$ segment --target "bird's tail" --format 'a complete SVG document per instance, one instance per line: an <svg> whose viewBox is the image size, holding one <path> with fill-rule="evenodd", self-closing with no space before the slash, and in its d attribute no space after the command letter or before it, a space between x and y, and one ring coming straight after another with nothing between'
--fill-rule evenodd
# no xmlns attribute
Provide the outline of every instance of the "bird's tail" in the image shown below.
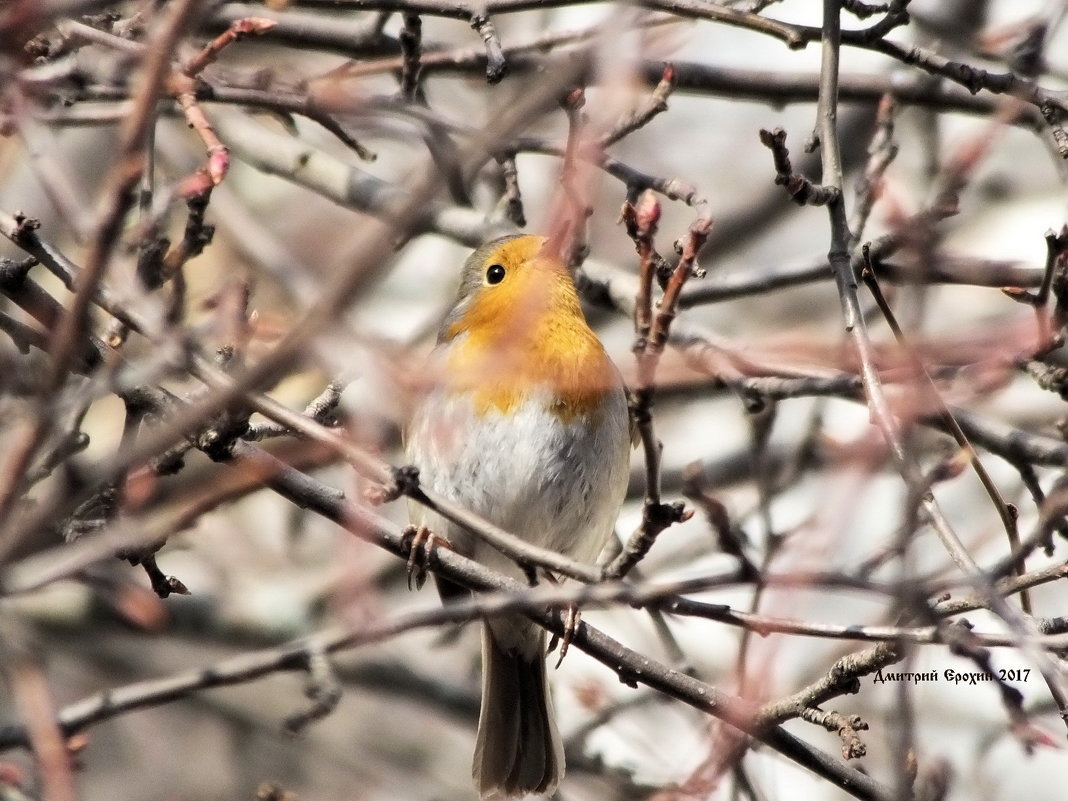
<svg viewBox="0 0 1068 801"><path fill-rule="evenodd" d="M550 794L557 788L564 771L563 745L556 725L549 687L545 659L545 633L531 622L514 623L509 619L510 626L530 626L529 639L524 631L523 640L536 640L536 648L509 649L503 648L489 625L484 625L482 635L483 671L481 709L473 765L475 783L483 799L517 798L530 794Z"/></svg>

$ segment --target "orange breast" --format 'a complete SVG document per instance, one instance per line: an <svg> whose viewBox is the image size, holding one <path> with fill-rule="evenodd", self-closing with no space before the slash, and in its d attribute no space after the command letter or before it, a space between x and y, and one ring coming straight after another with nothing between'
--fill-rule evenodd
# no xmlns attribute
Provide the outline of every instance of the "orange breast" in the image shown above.
<svg viewBox="0 0 1068 801"><path fill-rule="evenodd" d="M472 393L477 413L484 415L493 409L506 414L534 396L543 396L550 411L565 422L597 412L607 392L616 391L620 380L604 349L584 319L574 285L562 266L531 254L499 287L484 287L477 292L465 314L446 332L448 347L446 384L456 391Z"/></svg>

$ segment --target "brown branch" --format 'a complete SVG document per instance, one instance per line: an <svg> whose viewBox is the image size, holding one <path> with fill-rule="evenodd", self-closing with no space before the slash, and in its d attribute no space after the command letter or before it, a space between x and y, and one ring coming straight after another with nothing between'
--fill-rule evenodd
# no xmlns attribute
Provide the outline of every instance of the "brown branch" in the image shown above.
<svg viewBox="0 0 1068 801"><path fill-rule="evenodd" d="M182 74L190 78L196 78L209 65L217 60L222 50L233 43L251 36L261 36L277 27L277 21L260 17L246 17L232 23L226 31L218 36L204 47L201 51L184 63L181 67Z"/></svg>
<svg viewBox="0 0 1068 801"><path fill-rule="evenodd" d="M754 727L752 705L626 648L584 622L575 632L572 644L612 668L625 682L645 684L743 730L860 799L889 799L882 786L766 721ZM545 610L541 600L531 607L530 590L448 550L437 549L431 568L449 579L479 590L504 590L493 595L451 603L444 607L404 615L381 623L325 632L314 644L323 654L390 637L408 630L481 615L520 611L558 634L563 632L564 623L562 615ZM197 690L243 682L277 671L303 668L307 663L309 644L305 641L291 646L238 656L208 670L194 670L164 679L117 688L63 711L59 723L69 732L128 710L174 700ZM398 555L405 554L405 537L402 529L359 506L318 490L316 482L291 470L263 464L259 469L270 476L268 483L275 491L349 528L354 534ZM0 746L23 743L24 729L17 725L0 729ZM255 447L240 442L234 458L263 462Z"/></svg>
<svg viewBox="0 0 1068 801"><path fill-rule="evenodd" d="M484 42L486 55L486 79L488 83L493 84L499 83L508 73L508 64L505 58L500 39L495 27L487 12L481 11L472 11L469 20L471 27L477 32Z"/></svg>
<svg viewBox="0 0 1068 801"><path fill-rule="evenodd" d="M675 89L675 78L674 67L669 63L665 63L662 76L643 106L617 121L612 130L602 136L599 143L601 148L606 148L648 124L654 117L668 110L667 100Z"/></svg>
<svg viewBox="0 0 1068 801"><path fill-rule="evenodd" d="M571 0L482 0L476 13L468 4L437 0L303 0L302 5L363 10L387 10L464 19L470 19L478 13L495 15L514 13L535 9L545 9L569 5ZM644 7L668 12L681 16L709 20L745 29L762 32L780 39L792 48L804 46L805 42L798 32L800 28L758 15L737 11L718 4L697 2L693 0L644 0L639 4Z"/></svg>
<svg viewBox="0 0 1068 801"><path fill-rule="evenodd" d="M624 205L623 218L639 256L639 287L635 302L634 316L636 335L634 348L638 369L637 383L631 392L630 402L631 416L642 445L646 468L646 484L642 519L621 552L606 568L605 575L614 578L622 577L641 561L664 530L674 524L689 519L693 513L681 503L666 504L661 501L661 444L655 434L652 415L656 370L668 338L671 325L677 313L682 288L690 277L700 271L695 260L711 229L711 219L700 217L692 223L681 250L679 262L669 274L660 276L666 283L656 316L652 316L652 284L661 260L655 249L654 239L660 216L659 204L651 192L646 192L636 208L629 203Z"/></svg>
<svg viewBox="0 0 1068 801"><path fill-rule="evenodd" d="M786 143L786 133L781 127L770 131L761 128L759 141L772 152L776 172L775 183L783 187L797 205L826 205L839 199L841 191L837 186L818 185L806 177L794 172Z"/></svg>
<svg viewBox="0 0 1068 801"><path fill-rule="evenodd" d="M764 705L757 714L757 720L764 724L779 723L800 716L805 709L813 709L840 695L858 693L860 688L860 679L902 659L904 654L893 642L882 642L872 647L843 657L837 660L828 672L818 680L790 696Z"/></svg>
<svg viewBox="0 0 1068 801"><path fill-rule="evenodd" d="M383 502L404 495L460 525L521 565L538 565L553 572L588 582L600 580L602 574L598 569L570 559L554 551L534 546L447 499L434 491L419 484L418 473L409 468L394 468L336 432L275 402L265 395L253 395L246 398L250 408L267 417L335 450L357 469L360 474L384 487L376 501ZM196 371L199 376L217 389L232 385L230 378L201 364Z"/></svg>
<svg viewBox="0 0 1068 801"><path fill-rule="evenodd" d="M402 63L400 78L400 96L410 103L417 101L420 90L420 80L422 49L422 26L420 17L416 14L403 14L403 27L399 37L401 47Z"/></svg>
<svg viewBox="0 0 1068 801"><path fill-rule="evenodd" d="M439 176L432 171L415 174L405 189L398 190L394 201L382 209L387 222L366 225L355 242L361 246L354 251L361 254L332 276L319 299L269 354L239 374L235 382L198 403L179 411L164 425L148 433L136 446L95 465L92 470L95 479L104 484L115 481L132 467L155 457L173 445L189 431L240 400L248 389L272 383L291 370L309 342L340 316L352 299L375 274L373 267L381 267L384 261L380 256L393 248L398 240L412 235L425 223L428 203L439 186ZM496 118L492 134L488 131L469 156L474 164L481 164L486 150L495 146L498 139L511 137L534 117L543 114L571 76L570 70L551 76ZM68 514L90 494L90 487L52 498L19 519L10 540L16 541L26 532L35 530L48 520ZM377 202L385 205L385 199L377 197Z"/></svg>
<svg viewBox="0 0 1068 801"><path fill-rule="evenodd" d="M922 384L922 390L927 400L933 403L943 424L963 451L999 515L1012 551L1018 551L1020 543L1018 521L1019 512L1014 505L1007 503L964 432L940 394L926 367L910 345L880 287L873 270L865 266L861 276L876 302L879 309ZM1030 595L1026 591L1021 593L1021 606L1026 614L1032 614ZM1022 560L1017 566L1018 576L1026 572ZM865 245L864 254L870 265L870 249Z"/></svg>
<svg viewBox="0 0 1068 801"><path fill-rule="evenodd" d="M208 159L206 167L187 180L179 192L186 197L206 193L223 180L229 168L229 150L219 139L214 128L198 104L196 80L203 70L217 59L223 49L235 42L250 36L260 36L272 30L276 24L272 20L254 17L235 21L231 26L180 67L180 74L172 76L168 90L173 94L189 125L198 135L204 143ZM202 180L206 176L208 183Z"/></svg>
<svg viewBox="0 0 1068 801"><path fill-rule="evenodd" d="M332 417L341 399L341 395L345 387L345 383L340 381L331 381L320 394L307 405L303 412L305 417L323 426L330 426ZM247 441L261 441L265 439L296 433L294 429L282 424L274 422L252 424L241 438Z"/></svg>
<svg viewBox="0 0 1068 801"><path fill-rule="evenodd" d="M1041 282L1036 292L1029 292L1020 285L1005 286L1001 290L1011 299L1032 306L1035 310L1039 335L1036 351L1040 354L1058 347L1064 338L1063 326L1068 317L1065 312L1066 278L1068 269L1068 226L1063 226L1059 233L1049 230L1045 233L1047 256ZM1053 309L1049 309L1051 293L1055 300Z"/></svg>
<svg viewBox="0 0 1068 801"><path fill-rule="evenodd" d="M57 801L74 801L77 797L74 780L72 759L67 747L67 740L57 719L55 703L39 659L34 655L24 637L13 626L13 620L0 620L4 643L0 650L0 664L16 710L22 720L26 721L24 731L25 743L32 751L37 764L44 796Z"/></svg>
<svg viewBox="0 0 1068 801"><path fill-rule="evenodd" d="M180 0L168 9L146 53L132 111L120 129L117 153L105 183L103 210L95 226L93 239L84 261L79 283L70 306L52 332L49 348L52 360L45 382L45 395L54 395L66 378L71 361L82 344L90 306L121 234L122 221L134 200L134 190L140 179L144 165L141 149L147 132L154 119L155 104L163 88L170 59L185 28L194 17L201 0ZM45 432L49 415L43 410L26 420L22 420L12 435L7 457L0 471L0 525L5 524L17 496L21 480ZM0 537L0 553L10 548L18 539L8 528Z"/></svg>
<svg viewBox="0 0 1068 801"><path fill-rule="evenodd" d="M503 217L521 229L527 225L519 182L515 152L510 153L498 155L496 159L500 167L504 190L497 206L499 214L503 209Z"/></svg>
<svg viewBox="0 0 1068 801"><path fill-rule="evenodd" d="M855 759L864 757L867 752L866 746L860 738L858 732L868 730L868 724L857 715L846 715L836 712L825 712L821 710L810 708L804 708L799 717L807 722L823 727L828 731L837 734L842 741L842 754L844 759Z"/></svg>
<svg viewBox="0 0 1068 801"><path fill-rule="evenodd" d="M993 589L990 580L961 542L932 495L923 488L923 480L903 445L897 421L890 408L873 361L871 344L857 295L857 287L848 253L850 237L840 192L839 197L828 205L831 221L831 245L829 257L840 295L846 331L850 334L861 362L861 373L873 421L880 430L909 489L916 494L919 503L951 558L961 571L975 583L975 589L986 597L990 609L1019 633L1024 650L1034 657L1055 701L1062 710L1068 710L1068 696L1062 688L1057 668L1029 645L1035 633L1035 626L1009 606ZM840 0L824 0L824 26L821 92L818 113L824 184L841 189L842 171L836 127L837 83L840 40ZM975 155L969 152L954 165L947 182L951 187L957 184L974 164ZM940 200L935 206L940 209L946 203Z"/></svg>
<svg viewBox="0 0 1068 801"><path fill-rule="evenodd" d="M857 183L855 206L853 214L849 222L849 227L855 241L861 237L875 203L882 193L884 174L898 154L898 147L894 140L894 120L898 104L893 95L886 95L880 101L876 118L876 129L868 148L869 158L863 172Z"/></svg>
<svg viewBox="0 0 1068 801"><path fill-rule="evenodd" d="M317 644L312 644L308 648L305 655L307 678L304 694L312 702L307 708L288 717L282 724L282 730L289 734L298 734L315 722L327 716L337 707L342 697L342 690L325 649Z"/></svg>

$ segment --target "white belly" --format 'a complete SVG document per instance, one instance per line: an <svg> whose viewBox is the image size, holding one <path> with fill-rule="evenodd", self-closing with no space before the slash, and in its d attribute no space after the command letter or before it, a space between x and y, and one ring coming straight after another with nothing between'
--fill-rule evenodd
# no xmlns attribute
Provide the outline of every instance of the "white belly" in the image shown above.
<svg viewBox="0 0 1068 801"><path fill-rule="evenodd" d="M506 415L494 409L482 417L475 414L468 396L447 395L439 390L428 398L414 418L408 433L408 457L420 471L420 482L531 543L588 562L596 558L611 534L627 485L630 436L625 397L621 387L611 391L600 414L565 420L549 411L549 397L532 396ZM421 507L413 510L413 520L448 538L456 551L507 574L520 578L523 572L511 561L461 528Z"/></svg>

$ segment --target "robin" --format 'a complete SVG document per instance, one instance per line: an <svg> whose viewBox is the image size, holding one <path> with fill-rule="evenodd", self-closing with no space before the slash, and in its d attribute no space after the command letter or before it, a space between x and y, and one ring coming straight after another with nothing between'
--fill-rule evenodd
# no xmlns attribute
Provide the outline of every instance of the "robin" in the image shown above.
<svg viewBox="0 0 1068 801"><path fill-rule="evenodd" d="M440 379L415 413L407 435L407 452L423 484L533 544L588 563L597 557L609 538L627 485L630 440L628 409L621 377L586 321L570 273L541 236L515 235L493 240L475 250L464 265L457 300L442 325L433 357ZM544 630L520 614L487 619L482 628L482 698L473 764L474 781L482 798L513 798L554 792L564 772L563 749L553 710L545 664L546 642ZM412 509L413 524L444 537L457 552L522 581L524 573L513 561L462 528L420 506ZM439 579L438 590L444 599L467 591Z"/></svg>

